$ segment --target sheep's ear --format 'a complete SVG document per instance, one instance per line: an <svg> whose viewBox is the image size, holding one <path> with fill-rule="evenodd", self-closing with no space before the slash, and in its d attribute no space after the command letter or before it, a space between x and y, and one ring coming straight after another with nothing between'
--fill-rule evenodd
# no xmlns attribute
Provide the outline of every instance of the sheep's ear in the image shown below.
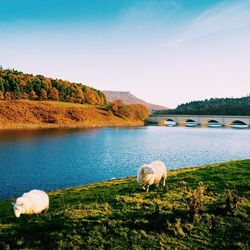
<svg viewBox="0 0 250 250"><path fill-rule="evenodd" d="M15 206L15 203L11 202L12 205Z"/></svg>

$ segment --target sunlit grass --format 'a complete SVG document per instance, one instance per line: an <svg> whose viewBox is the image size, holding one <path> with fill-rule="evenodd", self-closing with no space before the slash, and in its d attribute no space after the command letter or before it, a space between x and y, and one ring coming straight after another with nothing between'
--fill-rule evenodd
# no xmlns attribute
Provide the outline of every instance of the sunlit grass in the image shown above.
<svg viewBox="0 0 250 250"><path fill-rule="evenodd" d="M166 188L152 188L148 194L142 191L138 185L135 177L131 177L55 191L49 193L51 205L48 212L39 216L23 215L18 219L15 218L9 201L0 201L0 248L21 249L47 248L64 249L205 249L245 249L249 248L250 222L250 160L242 160L188 169L170 171ZM189 199L201 180L206 188L202 200L203 211L197 220L192 220L189 211ZM231 190L232 194L240 196L239 208L232 213L228 213L225 209L226 194L225 190Z"/></svg>
<svg viewBox="0 0 250 250"><path fill-rule="evenodd" d="M40 101L40 103L48 104L59 107L72 108L95 108L96 106L88 104L72 103L67 102L51 101Z"/></svg>

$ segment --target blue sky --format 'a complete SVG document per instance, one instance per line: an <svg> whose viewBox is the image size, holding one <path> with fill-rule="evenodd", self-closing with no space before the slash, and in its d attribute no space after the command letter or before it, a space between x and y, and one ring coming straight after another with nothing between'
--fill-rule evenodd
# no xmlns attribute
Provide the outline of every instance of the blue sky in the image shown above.
<svg viewBox="0 0 250 250"><path fill-rule="evenodd" d="M16 21L23 20L53 22L63 21L67 22L75 20L86 20L90 21L112 19L119 17L122 12L138 6L151 6L158 5L159 8L175 7L179 6L191 11L207 8L206 7L219 2L218 0L204 0L200 1L194 0L171 1L167 0L99 0L39 0L36 1L32 0L13 0L11 1L1 1L1 7L3 11L0 17L0 21Z"/></svg>
<svg viewBox="0 0 250 250"><path fill-rule="evenodd" d="M250 0L139 0L43 0L18 0L6 1L0 0L0 63L5 68L14 68L25 72L50 76L88 84L102 90L113 90L130 91L136 95L148 101L173 107L183 102L213 97L242 96L250 94Z"/></svg>

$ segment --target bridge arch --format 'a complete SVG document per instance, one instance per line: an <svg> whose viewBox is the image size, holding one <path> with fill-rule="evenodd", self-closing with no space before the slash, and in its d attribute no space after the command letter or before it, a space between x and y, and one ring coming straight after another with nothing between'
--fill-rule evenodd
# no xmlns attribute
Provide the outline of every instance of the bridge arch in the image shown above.
<svg viewBox="0 0 250 250"><path fill-rule="evenodd" d="M177 121L171 118L168 118L166 121L166 126L171 127L176 126L177 125Z"/></svg>
<svg viewBox="0 0 250 250"><path fill-rule="evenodd" d="M197 122L195 120L191 119L186 119L185 122Z"/></svg>
<svg viewBox="0 0 250 250"><path fill-rule="evenodd" d="M220 122L214 119L210 119L212 120L208 120L208 122L215 123L220 123Z"/></svg>
<svg viewBox="0 0 250 250"><path fill-rule="evenodd" d="M187 119L185 122L185 126L188 127L196 127L200 125L200 123L192 119Z"/></svg>
<svg viewBox="0 0 250 250"><path fill-rule="evenodd" d="M181 120L179 123L180 126L184 126L193 127L198 126L200 124L198 119L188 118Z"/></svg>
<svg viewBox="0 0 250 250"><path fill-rule="evenodd" d="M240 120L235 120L230 123L232 124L244 125L248 125L246 123Z"/></svg>
<svg viewBox="0 0 250 250"><path fill-rule="evenodd" d="M185 123L188 122L197 122L195 120L188 118L184 118L186 119L181 119L183 120L179 121L179 123L181 126L185 126Z"/></svg>
<svg viewBox="0 0 250 250"><path fill-rule="evenodd" d="M207 121L207 126L210 127L221 127L223 124L218 121L219 120L213 119L211 119Z"/></svg>
<svg viewBox="0 0 250 250"><path fill-rule="evenodd" d="M248 128L248 126L244 121L240 120L234 120L230 122L229 125L230 127L237 128Z"/></svg>
<svg viewBox="0 0 250 250"><path fill-rule="evenodd" d="M173 119L169 118L167 119L161 119L158 124L161 126L174 126L178 123Z"/></svg>

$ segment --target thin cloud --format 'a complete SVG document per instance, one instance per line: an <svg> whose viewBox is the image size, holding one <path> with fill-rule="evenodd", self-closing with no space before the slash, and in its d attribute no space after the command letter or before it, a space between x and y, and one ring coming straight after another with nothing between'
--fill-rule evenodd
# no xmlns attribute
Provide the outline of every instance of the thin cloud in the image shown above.
<svg viewBox="0 0 250 250"><path fill-rule="evenodd" d="M226 32L237 29L244 28L250 26L250 1L245 0L241 1L234 2L229 5L225 2L219 4L209 9L201 14L197 17L192 20L186 27L180 36L175 39L164 44L163 48L164 47L176 46L192 40L217 33Z"/></svg>
<svg viewBox="0 0 250 250"><path fill-rule="evenodd" d="M129 26L134 26L138 25L141 26L142 24L147 25L151 22L154 26L158 23L162 23L170 22L173 15L174 14L182 9L182 4L180 0L150 0L146 1L140 1L133 5L129 8L122 11L120 15L120 21L124 23Z"/></svg>

